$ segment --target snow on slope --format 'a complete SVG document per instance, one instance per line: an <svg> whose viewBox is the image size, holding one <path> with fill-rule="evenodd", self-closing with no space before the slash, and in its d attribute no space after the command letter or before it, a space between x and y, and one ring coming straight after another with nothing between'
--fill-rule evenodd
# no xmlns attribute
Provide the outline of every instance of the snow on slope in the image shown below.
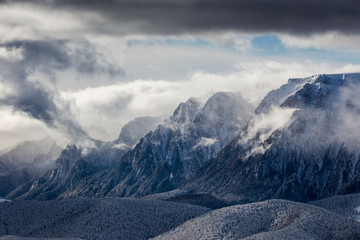
<svg viewBox="0 0 360 240"><path fill-rule="evenodd" d="M49 237L66 238L80 238L89 240L94 239L125 239L129 240L136 239L146 239L153 237L170 230L188 220L201 215L209 211L207 208L177 203L134 199L105 198L101 199L74 199L50 201L18 201L8 202L0 204L0 236L7 235L14 235L24 237L51 238Z"/></svg>
<svg viewBox="0 0 360 240"><path fill-rule="evenodd" d="M314 240L337 239L357 239L360 235L360 224L350 219L345 218L320 208L305 204L297 203L284 200L271 200L250 204L233 206L213 211L204 215L188 221L175 229L153 239L176 239L180 240L201 239L285 239L297 240L310 239Z"/></svg>

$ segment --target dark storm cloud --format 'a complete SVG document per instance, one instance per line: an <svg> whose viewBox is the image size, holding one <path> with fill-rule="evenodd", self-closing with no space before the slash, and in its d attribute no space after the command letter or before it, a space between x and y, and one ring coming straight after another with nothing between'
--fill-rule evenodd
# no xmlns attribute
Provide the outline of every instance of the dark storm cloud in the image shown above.
<svg viewBox="0 0 360 240"><path fill-rule="evenodd" d="M97 52L92 45L85 41L81 41L76 47L71 47L72 42L65 40L51 40L47 41L14 41L6 43L2 45L8 49L16 49L20 48L22 51L23 59L20 63L26 66L27 71L39 70L47 74L53 78L56 70L63 70L73 67L79 74L91 74L100 73L112 75L124 75L124 71L119 67L114 66L108 62L102 54Z"/></svg>
<svg viewBox="0 0 360 240"><path fill-rule="evenodd" d="M57 102L57 94L39 83L30 81L28 79L28 75L26 70L26 66L20 63L9 62L5 60L0 60L2 68L0 75L2 84L11 90L10 92L0 95L0 106L10 106L16 111L24 112L30 117L41 121L51 128L56 128L67 137L76 142L88 138L88 136L85 132L73 119L69 113L69 106L64 102Z"/></svg>
<svg viewBox="0 0 360 240"><path fill-rule="evenodd" d="M0 45L0 47L7 49L9 51L21 50L22 58L15 61L0 58L1 73L0 71L1 88L10 89L3 91L0 87L0 106L10 106L16 111L24 112L29 116L43 122L48 126L56 129L74 142L79 142L88 139L88 135L78 124L71 113L69 103L62 100L57 91L52 90L40 83L29 79L29 76L35 71L41 71L53 75L56 70L63 70L75 66L76 70L81 73L90 74L100 70L118 74L110 68L102 66L93 50L88 46L77 48L69 47L69 41L15 41Z"/></svg>
<svg viewBox="0 0 360 240"><path fill-rule="evenodd" d="M11 94L8 94L5 98L3 95L0 101L0 105L13 106L15 109L26 113L33 118L40 120L44 122L49 126L54 127L54 117L57 113L57 109L53 101L53 96L47 91L41 85L36 83L30 82L26 80L27 76L25 69L19 65L9 64L4 61L0 61L2 68L2 73L3 77L2 82L4 83L13 90Z"/></svg>
<svg viewBox="0 0 360 240"><path fill-rule="evenodd" d="M220 1L216 0L132 0L105 0L101 1L91 0L55 0L51 1L41 0L32 0L36 4L47 5L72 9L76 11L92 11L100 13L109 21L104 24L94 22L92 27L100 31L117 31L123 33L134 30L144 33L163 33L167 34L192 32L197 31L230 30L235 30L255 32L271 31L280 32L288 32L298 34L305 34L335 30L347 33L359 33L360 29L357 25L360 21L360 1L356 0L224 0ZM136 30L133 25L128 29L116 24L138 23Z"/></svg>

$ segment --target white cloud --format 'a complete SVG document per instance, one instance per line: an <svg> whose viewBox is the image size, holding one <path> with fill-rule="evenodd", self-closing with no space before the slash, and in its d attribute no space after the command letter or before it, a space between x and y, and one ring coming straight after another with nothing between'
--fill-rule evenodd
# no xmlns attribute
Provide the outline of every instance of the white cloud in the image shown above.
<svg viewBox="0 0 360 240"><path fill-rule="evenodd" d="M199 147L203 147L201 146L208 147L214 145L218 140L215 138L208 138L202 137L198 142L193 148L194 149L198 148Z"/></svg>
<svg viewBox="0 0 360 240"><path fill-rule="evenodd" d="M67 38L82 37L85 32L91 32L87 22L100 21L96 15L84 11L80 11L75 14L73 11L62 9L49 8L44 6L34 6L30 4L23 3L21 4L13 4L9 5L3 4L0 5L0 42L12 41L15 40L36 40L50 38Z"/></svg>
<svg viewBox="0 0 360 240"><path fill-rule="evenodd" d="M185 79L176 81L171 81L148 79L139 79L131 82L119 83L105 86L88 88L77 91L67 92L62 91L62 96L68 101L72 102L72 111L83 128L87 130L92 137L109 140L115 139L118 135L122 125L136 117L150 115L148 116L170 115L180 102L194 96L200 96L209 92L224 91L241 92L245 99L254 104L258 104L265 95L269 91L278 87L287 82L288 79L294 77L306 77L310 75L321 73L343 72L349 69L360 71L360 65L355 65L335 66L327 63L317 64L311 61L301 62L288 62L271 60L255 61L251 62L244 62L235 64L233 71L225 74L219 74L209 73L202 71L195 72Z"/></svg>
<svg viewBox="0 0 360 240"><path fill-rule="evenodd" d="M8 49L4 47L0 47L0 60L1 58L7 61L12 61L10 62L18 61L22 59L22 50L20 49Z"/></svg>
<svg viewBox="0 0 360 240"><path fill-rule="evenodd" d="M249 139L253 139L257 133L258 134L262 130L266 130L264 133L259 136L260 143L266 140L270 135L272 133L277 129L284 126L285 123L288 122L291 116L296 109L273 107L270 112L269 114L262 114L258 115L252 120L253 124L248 130L248 135Z"/></svg>
<svg viewBox="0 0 360 240"><path fill-rule="evenodd" d="M27 139L36 140L40 139L46 136L52 132L41 122L37 120L28 117L26 114L12 111L12 109L3 107L0 110L0 150L14 145L18 143L19 141Z"/></svg>
<svg viewBox="0 0 360 240"><path fill-rule="evenodd" d="M360 114L360 102L359 97L360 91L359 89L360 85L357 83L351 83L349 86L342 89L339 100L336 105L338 113L336 116L337 120L333 125L334 133L336 138L341 142L345 142L347 147L351 150L357 149L360 143L360 124L359 120Z"/></svg>

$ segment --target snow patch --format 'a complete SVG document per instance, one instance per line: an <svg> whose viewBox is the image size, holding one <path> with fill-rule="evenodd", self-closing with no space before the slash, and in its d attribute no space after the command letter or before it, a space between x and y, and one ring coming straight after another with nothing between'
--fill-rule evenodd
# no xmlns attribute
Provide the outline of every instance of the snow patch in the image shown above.
<svg viewBox="0 0 360 240"><path fill-rule="evenodd" d="M218 140L215 138L210 138L202 137L198 142L193 148L194 149L195 149L202 146L207 147L214 145Z"/></svg>
<svg viewBox="0 0 360 240"><path fill-rule="evenodd" d="M116 144L112 147L122 150L130 149L129 148L129 146L127 144L123 143L118 143L120 144Z"/></svg>

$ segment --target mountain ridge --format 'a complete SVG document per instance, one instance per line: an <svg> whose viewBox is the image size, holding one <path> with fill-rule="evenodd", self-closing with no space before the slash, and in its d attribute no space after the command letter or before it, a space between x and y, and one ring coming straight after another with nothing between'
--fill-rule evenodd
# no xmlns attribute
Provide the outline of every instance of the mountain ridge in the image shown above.
<svg viewBox="0 0 360 240"><path fill-rule="evenodd" d="M287 122L280 128L271 130L262 140L264 129L259 128L255 135L250 139L246 136L251 124L243 132L221 151L217 158L207 161L185 189L191 189L197 192L206 192L222 196L230 195L239 201L250 202L274 198L283 198L298 201L306 201L318 199L334 194L344 185L351 181L360 168L359 161L359 148L348 147L345 138L337 133L344 128L342 119L337 117L343 110L347 112L348 99L346 93L350 88L349 86L360 81L360 74L336 74L332 75L319 75L295 81L302 83L302 88L296 89L297 85L290 81L294 88L283 101L278 102L280 109L296 108ZM264 151L252 152L254 147L260 146ZM278 90L274 90L268 94L273 96Z"/></svg>
<svg viewBox="0 0 360 240"><path fill-rule="evenodd" d="M206 159L216 155L219 150L239 132L241 127L250 118L253 107L247 103L239 94L219 92L213 95L205 103L201 99L191 98L186 102L179 104L171 117L164 121L154 130L145 135L136 146L122 157L118 156L108 169L99 170L91 176L80 179L71 188L60 191L56 196L69 197L82 196L90 197L143 195L171 190L177 187L184 181L193 175ZM19 191L21 198L28 198L47 199L44 192L38 196L27 193L24 189ZM36 184L29 187L32 192L43 192L37 190Z"/></svg>

